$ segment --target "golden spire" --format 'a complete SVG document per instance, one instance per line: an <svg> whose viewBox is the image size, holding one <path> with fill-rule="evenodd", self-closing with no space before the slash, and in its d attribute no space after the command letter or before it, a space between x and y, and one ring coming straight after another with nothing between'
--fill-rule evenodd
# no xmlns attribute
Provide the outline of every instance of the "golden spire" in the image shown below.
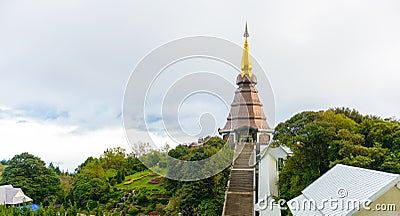
<svg viewBox="0 0 400 216"><path fill-rule="evenodd" d="M249 74L250 78L252 75L252 64L249 51L248 40L249 34L247 28L247 21L246 23L244 35L245 39L243 51L241 64L241 68L242 72L241 71L241 75L243 78L245 74Z"/></svg>

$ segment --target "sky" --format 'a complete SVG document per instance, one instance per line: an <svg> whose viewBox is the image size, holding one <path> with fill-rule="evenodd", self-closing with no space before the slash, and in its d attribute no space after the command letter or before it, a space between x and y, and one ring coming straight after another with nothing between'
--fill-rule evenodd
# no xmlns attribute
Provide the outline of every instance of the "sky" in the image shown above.
<svg viewBox="0 0 400 216"><path fill-rule="evenodd" d="M357 109L363 114L373 114L378 116L399 118L400 114L400 74L400 12L400 2L396 0L339 0L333 1L325 0L209 1L160 1L154 2L130 0L107 1L103 0L60 0L10 1L0 0L0 159L9 159L22 152L29 152L57 165L62 169L72 171L89 156L98 156L107 148L119 146L130 149L122 125L122 107L125 87L134 68L151 51L170 41L187 36L204 35L222 38L242 46L244 23L248 22L250 35L249 43L252 54L263 68L273 91L275 102L275 113L273 126L304 110L318 110L344 106ZM226 118L229 110L224 107L213 111L215 128L224 126L218 124ZM194 113L205 112L209 106L200 106L196 100L188 100L185 109ZM199 128L194 129L193 122L199 121L196 115L182 116L182 123L188 122L186 129L196 134ZM154 132L158 142L170 142L163 134ZM133 128L138 141L142 139L142 130ZM237 66L242 58L238 53ZM232 76L230 82L234 82L236 77Z"/></svg>

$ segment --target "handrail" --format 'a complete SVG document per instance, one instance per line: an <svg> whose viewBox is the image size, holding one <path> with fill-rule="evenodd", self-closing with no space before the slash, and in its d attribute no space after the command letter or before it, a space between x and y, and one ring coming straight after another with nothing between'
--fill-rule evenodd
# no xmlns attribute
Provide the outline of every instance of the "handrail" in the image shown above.
<svg viewBox="0 0 400 216"><path fill-rule="evenodd" d="M226 188L224 200L224 204L223 208L222 215L225 215L225 211L227 199L228 192L230 183L230 179L232 171L233 164L232 163L231 168L229 178L227 182L227 186Z"/></svg>

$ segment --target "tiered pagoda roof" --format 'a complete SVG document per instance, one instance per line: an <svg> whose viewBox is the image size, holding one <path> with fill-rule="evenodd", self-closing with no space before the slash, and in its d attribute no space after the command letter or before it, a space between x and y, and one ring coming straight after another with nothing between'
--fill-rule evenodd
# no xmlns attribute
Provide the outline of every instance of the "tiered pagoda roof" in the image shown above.
<svg viewBox="0 0 400 216"><path fill-rule="evenodd" d="M248 40L249 36L246 23L245 33L244 34L245 40L241 64L241 73L237 77L236 83L238 87L235 93L234 99L231 105L231 109L229 114L227 118L227 122L223 128L219 130L220 133L224 133L231 132L237 129L244 128L244 127L256 129L270 129L265 116L262 108L263 106L259 98L257 89L254 87L257 83L257 78L252 72L252 64L249 51Z"/></svg>

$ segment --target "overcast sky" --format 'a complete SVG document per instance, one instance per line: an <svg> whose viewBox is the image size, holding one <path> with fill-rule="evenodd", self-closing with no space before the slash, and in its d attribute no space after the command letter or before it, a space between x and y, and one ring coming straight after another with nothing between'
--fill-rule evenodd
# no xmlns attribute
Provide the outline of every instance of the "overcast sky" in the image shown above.
<svg viewBox="0 0 400 216"><path fill-rule="evenodd" d="M186 36L205 35L220 37L242 45L244 22L249 22L251 51L265 70L274 93L276 105L276 124L289 118L296 113L306 110L317 110L343 106L358 109L360 113L399 118L400 114L400 39L400 1L379 0L318 0L218 1L205 0L199 1L159 1L155 2L126 0L111 1L97 0L59 0L12 1L0 0L0 159L10 159L13 155L27 151L34 154L49 162L59 164L62 169L72 170L90 155L97 156L108 147L120 146L128 148L122 127L121 111L124 88L131 72L141 59L153 49L169 41ZM227 117L228 111L221 108L220 116ZM238 65L242 56L238 56Z"/></svg>

